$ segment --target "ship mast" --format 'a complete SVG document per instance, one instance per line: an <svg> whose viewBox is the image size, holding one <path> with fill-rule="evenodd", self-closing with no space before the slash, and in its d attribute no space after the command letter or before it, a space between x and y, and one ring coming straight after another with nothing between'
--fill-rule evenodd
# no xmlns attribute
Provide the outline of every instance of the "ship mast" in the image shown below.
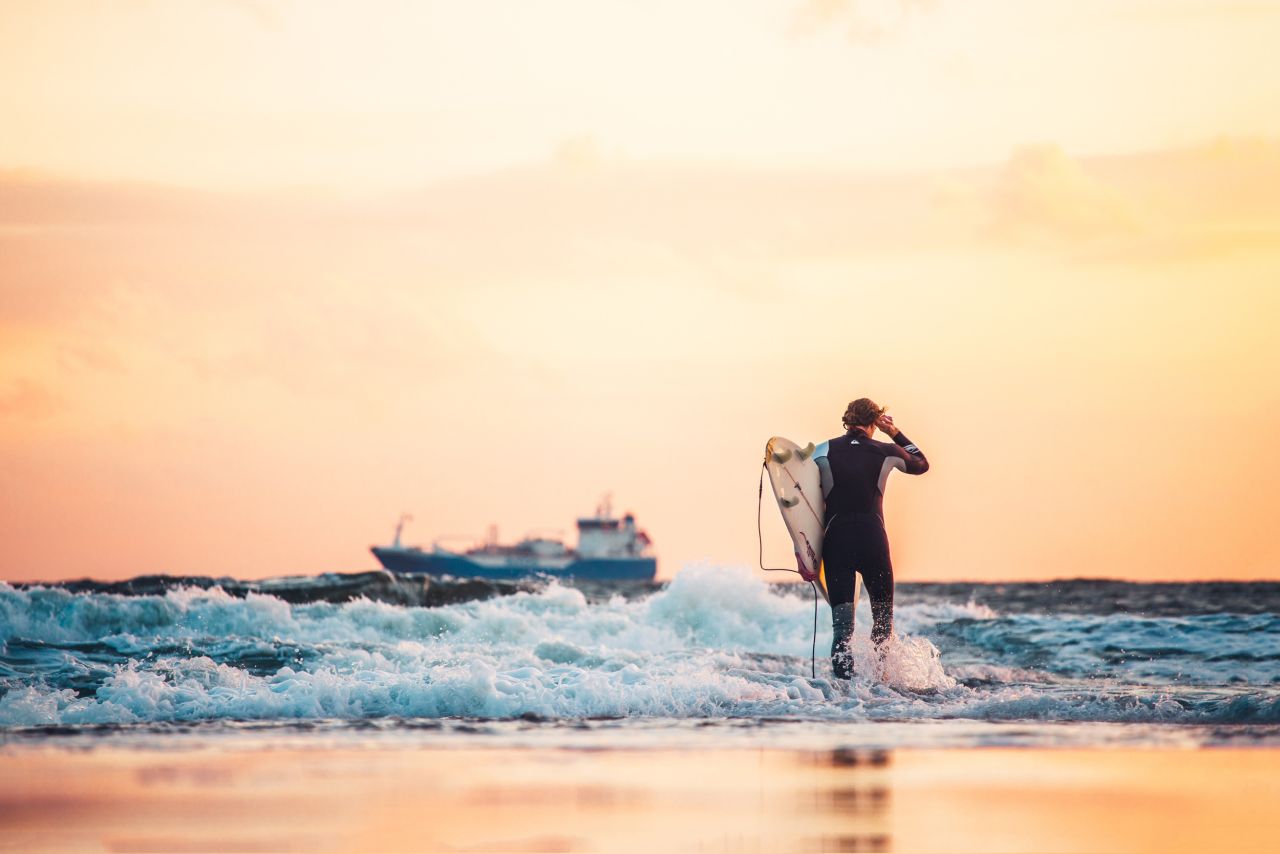
<svg viewBox="0 0 1280 854"><path fill-rule="evenodd" d="M413 517L406 513L402 513L397 522L395 529L395 533L392 546L396 548L401 548L401 536L403 527L406 521L412 521Z"/></svg>

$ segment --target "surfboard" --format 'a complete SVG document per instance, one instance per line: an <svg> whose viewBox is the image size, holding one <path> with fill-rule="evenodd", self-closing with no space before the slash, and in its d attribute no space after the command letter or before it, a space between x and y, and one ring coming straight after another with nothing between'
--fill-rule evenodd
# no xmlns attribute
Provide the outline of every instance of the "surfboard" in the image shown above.
<svg viewBox="0 0 1280 854"><path fill-rule="evenodd" d="M813 458L815 446L812 442L802 448L791 440L781 437L773 437L767 443L764 460L774 495L793 544L798 569L806 568L817 574L816 584L823 597L830 602L822 557L822 549L825 530L824 522L825 502L821 487L820 471ZM860 594L861 578L855 575L855 604Z"/></svg>

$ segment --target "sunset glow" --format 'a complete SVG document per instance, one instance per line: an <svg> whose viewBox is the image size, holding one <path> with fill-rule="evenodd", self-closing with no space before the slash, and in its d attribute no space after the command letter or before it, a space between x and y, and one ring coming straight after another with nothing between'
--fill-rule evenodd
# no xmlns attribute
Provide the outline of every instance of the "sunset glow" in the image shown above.
<svg viewBox="0 0 1280 854"><path fill-rule="evenodd" d="M118 577L160 572L253 577L369 568L401 511L414 515L405 537L562 530L607 491L652 534L663 578L692 562L755 566L757 477L764 442L775 433L804 442L837 435L845 403L863 394L884 402L934 466L925 479L891 479L885 506L900 580L1275 578L1280 556L1272 518L1280 501L1280 342L1280 69L1280 2L889 3L507 4L185 2L12 2L0 15L0 580ZM774 507L765 506L766 563L788 563L789 544Z"/></svg>

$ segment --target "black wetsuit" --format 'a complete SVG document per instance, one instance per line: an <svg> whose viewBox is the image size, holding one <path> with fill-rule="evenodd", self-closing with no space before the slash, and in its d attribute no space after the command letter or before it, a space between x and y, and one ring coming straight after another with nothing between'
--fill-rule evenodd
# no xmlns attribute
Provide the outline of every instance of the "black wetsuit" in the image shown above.
<svg viewBox="0 0 1280 854"><path fill-rule="evenodd" d="M847 647L852 636L856 572L861 574L871 603L873 619L872 638L878 645L890 636L892 628L894 586L892 566L883 517L883 490L889 474L894 468L916 476L928 470L929 464L923 453L900 431L892 444L871 439L858 429L818 445L814 456L820 470L826 505L823 559L828 592L833 611L833 665L837 676L852 676Z"/></svg>

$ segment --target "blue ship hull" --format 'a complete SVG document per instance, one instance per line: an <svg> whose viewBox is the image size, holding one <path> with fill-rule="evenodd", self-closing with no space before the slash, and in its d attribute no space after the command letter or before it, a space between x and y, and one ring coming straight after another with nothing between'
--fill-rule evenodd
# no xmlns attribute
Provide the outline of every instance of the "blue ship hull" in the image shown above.
<svg viewBox="0 0 1280 854"><path fill-rule="evenodd" d="M414 549L387 547L374 547L370 550L386 569L399 573L422 573L434 576L499 580L521 579L542 576L609 581L650 581L656 576L656 559L649 557L621 558L580 558L560 568L511 562L498 566L480 564L462 555L432 553Z"/></svg>

